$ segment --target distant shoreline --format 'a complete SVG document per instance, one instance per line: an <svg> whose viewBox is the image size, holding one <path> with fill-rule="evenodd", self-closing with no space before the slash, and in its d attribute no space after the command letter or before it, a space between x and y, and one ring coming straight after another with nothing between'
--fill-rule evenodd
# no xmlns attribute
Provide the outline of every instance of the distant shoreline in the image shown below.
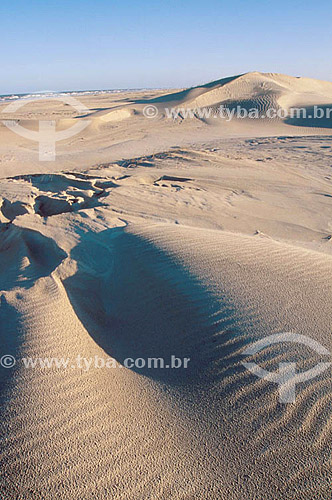
<svg viewBox="0 0 332 500"><path fill-rule="evenodd" d="M91 95L110 94L126 92L137 92L148 91L163 90L165 89L149 88L132 88L128 89L120 89L86 90L55 91L36 92L26 93L20 93L4 94L0 94L0 102L12 101L19 99L28 99L32 98L36 99L49 98L66 95L72 95L70 96L81 95Z"/></svg>

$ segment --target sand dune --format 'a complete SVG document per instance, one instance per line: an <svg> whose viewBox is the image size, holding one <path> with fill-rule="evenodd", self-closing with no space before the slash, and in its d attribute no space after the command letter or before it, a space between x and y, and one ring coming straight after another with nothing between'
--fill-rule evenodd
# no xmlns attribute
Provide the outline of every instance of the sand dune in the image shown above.
<svg viewBox="0 0 332 500"><path fill-rule="evenodd" d="M46 101L44 107L39 100L27 104L14 113L4 113L6 105L0 105L0 120L19 119L22 127L37 131L40 120L55 120L57 132L62 133L72 126L83 128L72 137L59 139L56 145L56 157L54 162L38 162L38 143L16 135L0 121L0 132L2 139L0 147L0 163L2 176L13 176L13 162L15 173L27 174L46 171L52 173L65 169L90 168L96 164L148 155L168 150L175 145L188 148L193 144L204 144L212 140L230 137L259 137L317 135L330 135L331 123L332 83L306 78L299 78L276 74L254 72L223 79L179 91L146 91L138 93L102 94L80 97L81 101L89 111L84 113L58 101ZM234 112L238 106L248 111L253 108L258 110L259 119L240 118L235 115L231 120L220 118L219 106ZM282 118L268 118L267 110L289 110L295 108L305 108L306 117L293 115ZM155 106L158 114L149 120L144 114L145 106ZM322 107L324 111L323 117L315 119L314 106ZM211 110L209 117L197 115L197 108ZM172 108L181 109L175 120L169 112ZM186 119L183 115L185 110L195 110Z"/></svg>
<svg viewBox="0 0 332 500"><path fill-rule="evenodd" d="M195 99L189 101L190 105L199 107L206 106L210 106L227 101L234 102L248 101L254 103L261 103L265 105L277 104L288 107L303 104L308 104L331 103L332 93L332 83L306 78L297 78L279 74L254 72L242 75L225 84L220 83L212 87Z"/></svg>
<svg viewBox="0 0 332 500"><path fill-rule="evenodd" d="M241 364L241 353L248 342L270 333L291 329L313 337L331 349L330 323L332 290L325 278L331 271L330 257L263 239L188 227L157 225L132 228L130 232L115 228L84 236L70 254L77 267L72 277L73 265L60 266L53 276L41 278L20 299L9 296L6 303L20 312L25 339L19 348L24 356L61 357L64 351L74 359L78 352L87 357L107 354L122 362L125 357L185 355L192 359L189 371L141 370L100 370L84 373L73 370L19 370L15 379L15 395L9 391L9 409L16 407L15 418L10 419L11 430L2 423L10 438L3 452L3 473L11 477L19 470L21 478L14 490L8 486L9 496L15 492L28 497L31 490L36 498L68 498L69 493L76 496L117 494L117 498L135 498L141 496L188 498L240 498L245 495L252 499L254 490L267 498L279 498L297 492L297 498L326 498L330 490L330 465L326 453L331 436L330 413L331 382L329 371L313 383L303 384L298 390L296 405L284 406L279 403L277 390L252 376ZM280 346L255 360L272 371L275 363L289 359L290 351ZM291 353L299 359L303 370L317 362L312 353L300 348ZM287 473L288 483L279 483ZM129 468L131 472L123 478L123 471ZM138 480L143 468L144 481ZM307 283L305 296L302 281Z"/></svg>
<svg viewBox="0 0 332 500"><path fill-rule="evenodd" d="M21 113L22 123L31 125L42 117L58 120L61 127L90 117L91 123L80 135L58 144L56 162L40 162L30 143L1 126L0 235L0 357L8 354L18 359L14 368L0 367L1 499L68 500L72 498L256 500L327 500L331 494L331 365L311 380L297 382L294 402L281 402L278 385L252 374L243 363L253 363L272 373L288 362L296 363L297 372L306 372L320 363L331 362L332 285L329 278L332 271L332 152L329 128L265 121L244 124L238 120L224 126L198 120L167 120L162 111L166 106L198 107L240 103L259 107L325 104L332 102L331 83L273 74L250 73L175 92L150 91L112 96L89 96L91 112L86 116L69 111L66 107L36 104ZM293 332L322 345L325 351L320 353L301 343L279 342L249 356L243 354L252 343L282 332ZM173 357L189 360L186 368L125 367L126 359L164 358L168 364ZM27 367L22 360L61 360L67 364ZM161 115L151 121L142 115L146 103L155 104ZM95 359L112 363L109 367L93 365ZM90 362L77 365L77 356Z"/></svg>
<svg viewBox="0 0 332 500"><path fill-rule="evenodd" d="M332 83L306 78L297 78L279 74L253 72L242 75L215 81L201 86L143 101L137 101L145 104L150 103L157 105L161 113L166 105L170 107L198 108L224 106L230 109L235 109L238 105L247 109L256 108L261 115L271 108L281 108L288 110L293 107L312 107L316 105L332 105ZM303 124L299 121L293 125L319 126L319 121L314 124L308 124L310 120L306 119ZM122 116L114 111L104 116ZM329 127L331 129L331 119L328 119ZM211 120L207 122L212 124Z"/></svg>

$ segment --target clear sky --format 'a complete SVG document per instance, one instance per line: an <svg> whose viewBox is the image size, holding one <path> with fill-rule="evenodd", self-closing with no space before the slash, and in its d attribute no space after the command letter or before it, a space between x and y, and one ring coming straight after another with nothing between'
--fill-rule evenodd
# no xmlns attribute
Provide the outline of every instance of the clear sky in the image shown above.
<svg viewBox="0 0 332 500"><path fill-rule="evenodd" d="M277 0L201 0L127 0L0 0L1 41L0 94L52 90L160 87L180 87L189 86L249 71L279 72L297 76L308 76L332 81L332 0Z"/></svg>

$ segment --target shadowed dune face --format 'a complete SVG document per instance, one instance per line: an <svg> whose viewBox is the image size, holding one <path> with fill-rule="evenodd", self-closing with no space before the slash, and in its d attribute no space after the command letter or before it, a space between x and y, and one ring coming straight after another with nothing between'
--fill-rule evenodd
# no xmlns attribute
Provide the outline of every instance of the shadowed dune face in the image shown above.
<svg viewBox="0 0 332 500"><path fill-rule="evenodd" d="M48 238L36 231L18 227L12 224L0 224L0 348L2 355L9 354L18 357L24 337L25 321L21 314L19 304L26 291L34 287L42 279L49 277L67 257L66 252L59 248L52 238ZM15 373L0 365L0 401L4 403L11 385L15 379Z"/></svg>
<svg viewBox="0 0 332 500"><path fill-rule="evenodd" d="M110 355L123 364L125 358L163 358L168 363L172 356L190 359L187 369L131 368L138 373L166 383L182 385L216 382L223 367L223 359L227 358L226 366L234 366L236 371L244 369L237 363L243 342L236 332L236 314L232 304L212 296L185 268L178 264L169 256L143 238L120 229L113 229L94 235L83 236L79 245L72 250L70 258L77 262L77 273L63 282L76 314L97 343ZM202 353L197 360L196 352Z"/></svg>
<svg viewBox="0 0 332 500"><path fill-rule="evenodd" d="M0 289L0 349L2 354L6 353L10 353L11 355L18 356L24 335L24 320L18 309L9 302L4 293L3 294ZM10 398L10 390L14 383L16 374L1 365L0 368L0 408L3 408Z"/></svg>
<svg viewBox="0 0 332 500"><path fill-rule="evenodd" d="M302 127L319 128L323 128L332 129L332 103L331 103L327 105L319 105L318 108L320 109L321 117L318 117L317 112L317 108L314 106L305 106L304 109L305 111L304 116L295 117L290 117L285 119L285 123L293 126Z"/></svg>
<svg viewBox="0 0 332 500"><path fill-rule="evenodd" d="M48 238L37 232L32 230L18 227L12 224L0 224L0 290L11 290L16 287L28 288L34 285L40 278L48 276L54 271L67 256L65 252L57 246L53 239Z"/></svg>
<svg viewBox="0 0 332 500"><path fill-rule="evenodd" d="M11 202L10 200L4 199L1 206L0 205L0 209L2 213L8 220L13 221L17 216L26 214L33 210L31 210L31 207L28 203L21 202L19 201Z"/></svg>
<svg viewBox="0 0 332 500"><path fill-rule="evenodd" d="M72 251L69 257L77 263L77 272L63 282L76 314L97 343L111 356L123 363L126 358L159 358L170 359L172 354L182 358L188 357L191 361L187 370L132 369L139 374L176 386L213 386L220 383L222 388L221 397L230 397L243 389L243 401L249 402L252 396L249 390L251 377L244 370L241 362L244 347L254 339L272 333L299 330L298 316L304 313L303 304L297 298L296 277L287 276L279 263L279 258L287 263L287 267L306 257L268 240L250 238L243 242L238 265L229 263L234 272L240 273L246 283L248 298L240 294L232 296L230 281L231 271L225 268L225 262L231 261L232 252L237 253L238 237L228 236L224 238L212 233L206 235L206 240L197 233L197 246L202 245L202 251L211 245L216 253L214 257L221 260L220 271L211 263L217 273L213 278L219 283L219 293L207 287L186 264L188 257L182 262L154 243L160 238L160 231L153 229L137 234L119 228L92 235L83 236L80 243ZM314 352L302 351L288 346L287 351L276 346L256 358L271 369L278 365L285 355L301 361L303 367L314 366L317 358ZM266 307L270 308L273 289L284 307L290 301L295 311L293 317L277 318L259 310L260 294L266 294ZM259 255L257 263L258 279L246 258L254 251ZM175 238L179 232L179 242L191 230L169 229L170 238ZM324 260L314 255L308 260L313 269L324 266ZM282 289L291 285L293 294L287 299L283 296ZM272 264L277 285L270 281L269 268ZM216 250L219 242L221 248L225 247L225 255ZM268 276L266 284L261 276ZM264 389L268 395L269 389L266 385ZM195 245L195 236L190 242ZM266 291L269 284L272 290ZM247 271L241 271L243 265Z"/></svg>

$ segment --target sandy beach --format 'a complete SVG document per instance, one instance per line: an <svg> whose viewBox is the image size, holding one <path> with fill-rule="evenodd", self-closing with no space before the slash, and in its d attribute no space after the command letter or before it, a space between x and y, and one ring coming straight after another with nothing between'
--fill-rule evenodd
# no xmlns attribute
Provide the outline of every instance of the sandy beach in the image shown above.
<svg viewBox="0 0 332 500"><path fill-rule="evenodd" d="M30 100L14 111L15 101L0 103L0 354L15 357L15 367L0 367L1 500L70 500L74 499L159 500L328 500L331 496L332 387L330 366L306 381L297 383L293 402L281 401L278 384L255 375L243 363L248 360L271 373L290 362L296 365L296 373L309 371L319 363L331 362L332 342L332 169L331 118L268 118L268 109L300 107L311 113L314 107L332 107L332 83L271 73L252 72L185 89L102 92L72 96L88 110L84 114L59 98ZM38 133L40 121L54 122L58 132L83 124L79 133L55 143L55 161L39 161L39 143L16 133L3 122L13 120L29 131ZM325 354L299 342L277 342L248 357L243 355L251 344L287 331L323 346ZM220 116L221 109L258 109L258 118ZM174 368L138 366L152 357L179 364ZM67 366L42 366L39 359L69 359ZM37 360L34 366L27 366L23 360ZM201 109L209 109L210 115L200 116Z"/></svg>

